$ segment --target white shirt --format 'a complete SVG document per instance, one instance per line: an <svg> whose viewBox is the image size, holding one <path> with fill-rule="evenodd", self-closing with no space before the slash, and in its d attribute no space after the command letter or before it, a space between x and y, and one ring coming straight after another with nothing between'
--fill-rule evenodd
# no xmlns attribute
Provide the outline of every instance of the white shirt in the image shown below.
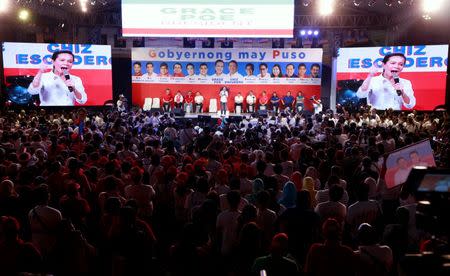
<svg viewBox="0 0 450 276"><path fill-rule="evenodd" d="M182 103L184 98L183 97L181 94L176 94L174 98L174 102L177 103Z"/></svg>
<svg viewBox="0 0 450 276"><path fill-rule="evenodd" d="M263 76L260 75L262 74L258 74L257 77L261 79L271 79L271 78L270 74L266 74L263 78Z"/></svg>
<svg viewBox="0 0 450 276"><path fill-rule="evenodd" d="M322 104L320 103L313 103L314 111L315 114L317 114L321 112L323 108Z"/></svg>
<svg viewBox="0 0 450 276"><path fill-rule="evenodd" d="M242 104L243 102L243 96L241 95L236 95L234 99L235 103L238 104Z"/></svg>
<svg viewBox="0 0 450 276"><path fill-rule="evenodd" d="M247 104L251 105L254 104L255 104L256 100L256 99L255 95L248 95L246 98Z"/></svg>
<svg viewBox="0 0 450 276"><path fill-rule="evenodd" d="M84 89L82 82L80 78L76 76L70 75L70 78L73 82L76 90L80 92L82 96L82 99L77 99L74 93L69 91L69 89L62 79L58 76L52 72L42 73L40 83L38 87L34 87L32 82L28 88L28 93L35 95L39 94L40 101L42 106L73 106L75 101L80 104L85 104L87 100L87 96Z"/></svg>
<svg viewBox="0 0 450 276"><path fill-rule="evenodd" d="M228 94L228 92L226 91L220 91L220 102L225 103L227 102Z"/></svg>
<svg viewBox="0 0 450 276"><path fill-rule="evenodd" d="M195 96L194 99L194 100L196 104L200 104L203 103L204 99L205 98L201 95L197 95L199 96Z"/></svg>
<svg viewBox="0 0 450 276"><path fill-rule="evenodd" d="M233 73L235 74L231 74L231 73L227 75L228 79L238 80L242 80L243 78L243 76L238 72Z"/></svg>
<svg viewBox="0 0 450 276"><path fill-rule="evenodd" d="M142 78L149 79L157 78L157 74L154 72L151 74L146 73L142 75Z"/></svg>
<svg viewBox="0 0 450 276"><path fill-rule="evenodd" d="M410 103L408 104L404 102L402 97L397 95L397 93L395 89L389 80L383 77L383 75L379 75L371 79L370 84L367 91L362 91L361 86L358 90L356 94L358 98L367 98L367 104L371 105L375 108L379 110L384 110L390 108L397 110L401 110L403 106L410 109L416 105L416 101L412 87L411 81L404 79L400 78L399 81L403 85L404 89L404 93L410 98Z"/></svg>

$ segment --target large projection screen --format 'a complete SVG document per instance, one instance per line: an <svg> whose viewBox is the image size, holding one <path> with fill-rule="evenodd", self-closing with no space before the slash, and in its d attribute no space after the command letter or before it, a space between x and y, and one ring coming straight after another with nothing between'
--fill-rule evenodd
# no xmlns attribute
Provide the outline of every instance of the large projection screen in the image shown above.
<svg viewBox="0 0 450 276"><path fill-rule="evenodd" d="M288 0L201 0L122 0L122 28L123 36L144 37L271 37L279 37L292 38L294 22L294 0Z"/></svg>
<svg viewBox="0 0 450 276"><path fill-rule="evenodd" d="M361 100L371 103L378 109L383 110L390 107L387 100L399 101L395 90L389 91L385 86L383 94L386 101L382 101L376 102L379 93L383 91L379 89L370 92L366 98L362 97L357 92L368 75L374 64L378 66L377 72L373 78L380 78L383 70L382 65L382 60L386 55L394 53L402 53L407 58L403 68L399 73L400 84L409 85L412 89L415 100L415 105L406 106L402 104L397 104L402 108L392 108L395 110L432 110L436 107L445 103L446 83L446 79L448 60L448 45L415 45L413 46L396 46L374 47L348 48L340 48L337 60L337 88L336 103L341 105L352 104L358 106L362 104ZM379 108L375 105L379 104Z"/></svg>
<svg viewBox="0 0 450 276"><path fill-rule="evenodd" d="M44 43L26 43L4 42L3 47L3 59L7 98L13 103L19 105L27 105L34 104L42 106L101 106L113 98L112 97L111 47L107 45ZM55 63L52 59L53 54L60 51L70 51L73 55L73 61L70 54L65 56L70 60L57 61L56 66L66 68L67 76L55 74ZM74 98L74 91L70 91L65 82L65 78L69 78L76 89L82 91L84 95L79 101ZM42 71L41 80L38 87L32 89L32 82L39 71Z"/></svg>

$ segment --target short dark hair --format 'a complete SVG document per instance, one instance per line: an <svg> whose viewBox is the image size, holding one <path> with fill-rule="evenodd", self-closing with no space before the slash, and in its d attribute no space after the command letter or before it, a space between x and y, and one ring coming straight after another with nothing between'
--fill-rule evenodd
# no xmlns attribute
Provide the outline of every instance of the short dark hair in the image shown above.
<svg viewBox="0 0 450 276"><path fill-rule="evenodd" d="M219 59L215 61L215 65L216 65L220 62L224 63L224 61L220 59Z"/></svg>
<svg viewBox="0 0 450 276"><path fill-rule="evenodd" d="M249 65L251 68L253 72L254 70L254 65L251 63L247 63L245 66L246 69Z"/></svg>
<svg viewBox="0 0 450 276"><path fill-rule="evenodd" d="M403 58L406 63L406 56L402 53L390 53L392 54L388 54L384 56L383 61L382 59L383 64L386 64L391 57L398 56Z"/></svg>
<svg viewBox="0 0 450 276"><path fill-rule="evenodd" d="M55 51L52 55L52 57L51 57L54 62L60 54L70 54L74 60L75 58L75 57L73 53L69 50L62 50L58 51Z"/></svg>
<svg viewBox="0 0 450 276"><path fill-rule="evenodd" d="M133 63L133 67L135 65L139 65L141 68L141 62L137 61Z"/></svg>
<svg viewBox="0 0 450 276"><path fill-rule="evenodd" d="M153 66L153 63L152 62L148 62L147 61L146 66L151 65Z"/></svg>
<svg viewBox="0 0 450 276"><path fill-rule="evenodd" d="M295 68L294 64L290 63L286 65L286 69L288 66L293 66L291 67Z"/></svg>
<svg viewBox="0 0 450 276"><path fill-rule="evenodd" d="M298 66L298 68L303 67L307 68L306 67L306 64L304 63L300 63Z"/></svg>
<svg viewBox="0 0 450 276"><path fill-rule="evenodd" d="M228 63L231 64L232 63L236 64L237 67L238 64L236 60L232 60Z"/></svg>
<svg viewBox="0 0 450 276"><path fill-rule="evenodd" d="M173 67L174 69L176 65L180 65L180 67L182 67L181 63L178 62L174 64Z"/></svg>
<svg viewBox="0 0 450 276"><path fill-rule="evenodd" d="M320 69L320 65L317 63L313 63L310 68L317 67Z"/></svg>
<svg viewBox="0 0 450 276"><path fill-rule="evenodd" d="M261 63L259 66L260 69L262 65L263 66L267 68L268 68L268 65L265 63Z"/></svg>
<svg viewBox="0 0 450 276"><path fill-rule="evenodd" d="M188 66L193 66L191 67L195 68L194 64L190 63L188 63L187 65L186 63L186 68L188 68Z"/></svg>
<svg viewBox="0 0 450 276"><path fill-rule="evenodd" d="M168 68L168 64L166 62L163 62L160 64L160 68L164 67Z"/></svg>

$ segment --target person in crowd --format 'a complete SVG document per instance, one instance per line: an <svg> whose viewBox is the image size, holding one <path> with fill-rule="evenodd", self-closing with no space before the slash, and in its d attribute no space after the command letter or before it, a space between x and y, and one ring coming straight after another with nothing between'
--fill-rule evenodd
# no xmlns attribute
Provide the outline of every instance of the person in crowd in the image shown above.
<svg viewBox="0 0 450 276"><path fill-rule="evenodd" d="M382 63L383 73L377 76L376 76L379 69L376 65L372 67L367 77L359 88L356 94L359 98L367 98L367 103L369 104L378 110L383 110L391 108L395 110L400 110L403 108L412 109L416 104L416 100L412 86L410 81L399 77L405 66L406 58L403 53L392 53L384 56Z"/></svg>

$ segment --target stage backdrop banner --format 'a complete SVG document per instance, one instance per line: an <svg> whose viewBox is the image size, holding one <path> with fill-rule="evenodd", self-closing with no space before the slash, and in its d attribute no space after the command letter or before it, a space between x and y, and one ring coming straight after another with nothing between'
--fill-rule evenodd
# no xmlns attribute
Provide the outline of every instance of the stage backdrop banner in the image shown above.
<svg viewBox="0 0 450 276"><path fill-rule="evenodd" d="M281 37L292 38L294 23L294 0L214 0L122 0L122 32L124 36L145 37L186 37L186 33L191 37Z"/></svg>
<svg viewBox="0 0 450 276"><path fill-rule="evenodd" d="M5 42L3 45L3 57L5 81L10 89L10 98L20 104L28 104L27 100L29 95L26 91L30 82L43 64L47 65L48 69L47 71L51 71L52 57L53 53L60 50L69 50L74 54L75 58L70 74L79 77L83 84L87 97L87 102L82 106L95 105L102 105L107 101L112 99L111 47L107 45L75 44L58 44L54 43L50 44L36 43L13 43ZM20 83L20 85L16 87L16 83ZM16 92L25 92L18 94ZM22 90L16 89L18 87Z"/></svg>
<svg viewBox="0 0 450 276"><path fill-rule="evenodd" d="M145 98L162 98L166 89L170 89L173 95L180 90L184 97L189 90L194 94L199 91L204 97L204 110L208 110L210 99L219 99L219 92L222 86L229 87L228 110L234 110L234 97L239 91L245 98L251 89L258 100L262 91L266 91L268 98L276 91L280 98L290 91L294 97L301 91L305 98L305 109L312 110L311 96L320 97L322 65L322 49L241 49L237 48L229 49L153 48L132 48L132 94L133 103L142 106ZM277 78L273 72L277 73Z"/></svg>
<svg viewBox="0 0 450 276"><path fill-rule="evenodd" d="M448 63L448 45L416 45L414 46L398 46L376 47L348 48L340 48L337 63L337 103L344 104L351 103L358 104L359 99L356 95L356 92L366 78L374 63L379 66L379 75L382 71L382 60L387 54L396 53L403 53L406 57L406 62L403 71L398 75L402 79L410 80L416 101L416 105L411 109L418 110L432 110L437 106L445 103L446 79L446 75ZM403 105L402 109L406 109Z"/></svg>

